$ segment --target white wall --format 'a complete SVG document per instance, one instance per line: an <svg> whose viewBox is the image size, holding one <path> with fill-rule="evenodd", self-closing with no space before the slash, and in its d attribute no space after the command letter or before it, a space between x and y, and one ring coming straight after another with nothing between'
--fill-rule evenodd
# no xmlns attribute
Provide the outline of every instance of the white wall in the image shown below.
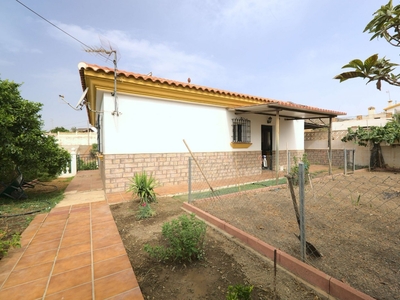
<svg viewBox="0 0 400 300"><path fill-rule="evenodd" d="M104 141L102 150L104 154L149 153L165 153L188 152L182 140L185 139L192 151L197 152L244 151L256 151L261 150L261 125L274 125L275 119L271 124L267 124L267 117L253 114L242 115L238 116L224 108L177 102L118 94L118 103L120 116L112 115L114 108L114 99L109 93L105 93L103 100L103 119ZM303 126L303 121L285 121L281 118L280 127L280 150L286 150L286 143L289 149L304 149ZM232 133L232 118L241 117L251 120L252 146L245 149L234 149L230 146Z"/></svg>
<svg viewBox="0 0 400 300"><path fill-rule="evenodd" d="M58 132L57 134L49 133L49 135L53 135L57 140L59 145L61 146L76 145L91 145L97 143L97 133L95 132L80 133L76 132L75 133L69 132Z"/></svg>

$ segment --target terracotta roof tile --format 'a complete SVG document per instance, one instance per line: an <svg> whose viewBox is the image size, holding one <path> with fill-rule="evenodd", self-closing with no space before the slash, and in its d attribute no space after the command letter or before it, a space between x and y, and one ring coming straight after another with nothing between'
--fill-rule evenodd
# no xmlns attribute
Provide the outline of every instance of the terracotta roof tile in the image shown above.
<svg viewBox="0 0 400 300"><path fill-rule="evenodd" d="M339 115L347 115L343 112L334 111L305 105L298 104L291 102L276 100L268 98L255 96L228 91L194 84L186 82L181 82L153 76L130 72L122 70L118 70L118 75L121 76L122 75L128 78L132 78L139 79L146 81L151 81L155 83L166 84L173 86L194 89L206 92L235 97L247 99L255 101L261 104L273 103L281 105L288 107L310 110L334 114ZM82 62L78 65L81 75L82 85L84 85L83 69L91 69L96 72L113 73L114 69L108 67L100 66L93 64L89 64Z"/></svg>

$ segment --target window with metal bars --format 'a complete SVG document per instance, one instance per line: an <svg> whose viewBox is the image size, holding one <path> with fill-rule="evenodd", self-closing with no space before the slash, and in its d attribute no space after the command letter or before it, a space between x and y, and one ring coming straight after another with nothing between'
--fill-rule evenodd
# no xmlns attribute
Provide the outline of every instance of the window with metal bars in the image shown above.
<svg viewBox="0 0 400 300"><path fill-rule="evenodd" d="M236 119L232 119L232 131L233 129L232 141L235 143L250 143L251 141L251 124L250 120L242 118L234 118Z"/></svg>

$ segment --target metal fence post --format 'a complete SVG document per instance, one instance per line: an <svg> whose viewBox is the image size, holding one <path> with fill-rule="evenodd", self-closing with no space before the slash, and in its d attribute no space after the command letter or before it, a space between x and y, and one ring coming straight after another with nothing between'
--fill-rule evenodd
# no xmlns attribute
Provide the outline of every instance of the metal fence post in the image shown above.
<svg viewBox="0 0 400 300"><path fill-rule="evenodd" d="M344 149L344 174L347 175L347 149Z"/></svg>
<svg viewBox="0 0 400 300"><path fill-rule="evenodd" d="M192 187L191 189L192 166L192 159L190 156L188 159L188 202L190 203L192 201L191 197L191 193Z"/></svg>
<svg viewBox="0 0 400 300"><path fill-rule="evenodd" d="M302 261L304 262L306 258L306 242L305 221L305 197L304 186L305 188L304 179L304 163L300 161L299 165L299 169L298 173L299 177L299 189L300 211L300 247L301 245L300 252Z"/></svg>

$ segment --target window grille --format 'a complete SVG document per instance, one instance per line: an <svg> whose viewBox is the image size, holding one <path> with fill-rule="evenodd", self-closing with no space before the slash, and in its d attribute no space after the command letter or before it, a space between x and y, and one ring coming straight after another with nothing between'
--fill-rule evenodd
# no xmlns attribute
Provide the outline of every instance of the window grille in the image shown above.
<svg viewBox="0 0 400 300"><path fill-rule="evenodd" d="M232 140L235 143L250 143L251 141L251 124L250 120L242 118L234 118L236 119L232 119L232 127L233 131Z"/></svg>

